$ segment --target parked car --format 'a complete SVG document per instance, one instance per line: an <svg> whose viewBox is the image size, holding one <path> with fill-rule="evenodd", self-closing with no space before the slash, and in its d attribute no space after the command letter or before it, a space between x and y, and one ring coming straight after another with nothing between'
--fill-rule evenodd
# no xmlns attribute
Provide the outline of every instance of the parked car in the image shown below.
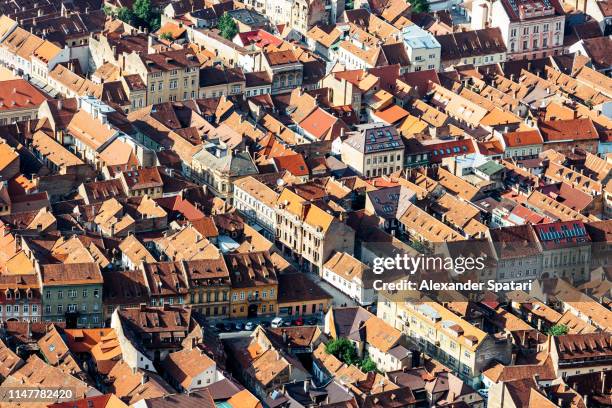
<svg viewBox="0 0 612 408"><path fill-rule="evenodd" d="M240 322L239 322L235 324L235 328L237 331L241 331L244 330L244 324Z"/></svg>
<svg viewBox="0 0 612 408"><path fill-rule="evenodd" d="M217 323L215 326L218 331L223 331L225 327L223 323Z"/></svg>
<svg viewBox="0 0 612 408"><path fill-rule="evenodd" d="M304 319L302 317L298 317L295 321L295 325L298 326L303 326L304 324Z"/></svg>
<svg viewBox="0 0 612 408"><path fill-rule="evenodd" d="M225 323L224 326L224 330L228 332L231 332L233 329L233 325L230 323Z"/></svg>
<svg viewBox="0 0 612 408"><path fill-rule="evenodd" d="M272 328L277 328L283 326L284 322L285 323L281 317L277 317L272 320L271 325Z"/></svg>
<svg viewBox="0 0 612 408"><path fill-rule="evenodd" d="M314 319L311 319L307 320L307 324L311 326L317 325L317 320L313 318Z"/></svg>
<svg viewBox="0 0 612 408"><path fill-rule="evenodd" d="M266 320L259 323L259 325L263 326L265 328L269 328L271 325L272 324L268 321Z"/></svg>
<svg viewBox="0 0 612 408"><path fill-rule="evenodd" d="M286 327L290 327L292 325L291 321L287 320L288 321L284 321L282 324L282 326Z"/></svg>
<svg viewBox="0 0 612 408"><path fill-rule="evenodd" d="M250 331L254 330L255 326L253 322L247 322L244 327L244 329Z"/></svg>

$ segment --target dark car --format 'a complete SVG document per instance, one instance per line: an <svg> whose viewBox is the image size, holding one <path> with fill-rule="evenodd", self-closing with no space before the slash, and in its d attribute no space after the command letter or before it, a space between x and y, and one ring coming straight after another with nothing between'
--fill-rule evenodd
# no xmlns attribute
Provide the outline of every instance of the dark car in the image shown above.
<svg viewBox="0 0 612 408"><path fill-rule="evenodd" d="M311 326L317 325L317 320L313 318L314 319L309 319L307 320L307 324Z"/></svg>
<svg viewBox="0 0 612 408"><path fill-rule="evenodd" d="M222 323L217 323L215 326L218 331L223 331L225 328L224 324Z"/></svg>
<svg viewBox="0 0 612 408"><path fill-rule="evenodd" d="M233 325L230 323L225 323L224 328L225 331L230 332L233 330Z"/></svg>
<svg viewBox="0 0 612 408"><path fill-rule="evenodd" d="M282 324L282 326L286 327L290 327L292 325L291 321L287 320L288 321L284 321Z"/></svg>

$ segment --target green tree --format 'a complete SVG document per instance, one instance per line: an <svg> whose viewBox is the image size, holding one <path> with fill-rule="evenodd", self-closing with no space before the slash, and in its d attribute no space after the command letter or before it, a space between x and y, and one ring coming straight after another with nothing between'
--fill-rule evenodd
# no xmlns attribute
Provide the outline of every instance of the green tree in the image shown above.
<svg viewBox="0 0 612 408"><path fill-rule="evenodd" d="M148 24L153 16L152 6L151 5L150 0L136 0L133 5L133 11L134 15L144 22Z"/></svg>
<svg viewBox="0 0 612 408"><path fill-rule="evenodd" d="M174 39L171 33L169 32L165 32L160 35L160 39L166 40L168 41L172 41Z"/></svg>
<svg viewBox="0 0 612 408"><path fill-rule="evenodd" d="M329 341L324 348L326 352L333 355L343 362L347 364L354 364L358 362L358 356L357 351L354 344L349 340L345 338L340 338Z"/></svg>
<svg viewBox="0 0 612 408"><path fill-rule="evenodd" d="M566 334L569 332L569 328L566 325L562 324L558 324L553 326L546 332L550 335L553 336L561 336Z"/></svg>
<svg viewBox="0 0 612 408"><path fill-rule="evenodd" d="M218 28L222 36L228 40L232 40L237 33L238 35L238 28L235 22L228 13L224 13L219 19L218 24Z"/></svg>
<svg viewBox="0 0 612 408"><path fill-rule="evenodd" d="M422 13L429 13L430 11L430 6L428 0L413 0L411 3L413 12Z"/></svg>
<svg viewBox="0 0 612 408"><path fill-rule="evenodd" d="M375 362L374 362L369 356L367 357L361 361L360 367L362 371L366 373L370 372L374 372L377 371L377 367Z"/></svg>
<svg viewBox="0 0 612 408"><path fill-rule="evenodd" d="M148 25L151 32L159 30L161 26L161 15L157 14L154 13L150 20L148 21Z"/></svg>
<svg viewBox="0 0 612 408"><path fill-rule="evenodd" d="M122 21L126 23L131 24L133 21L134 17L133 13L130 9L125 7L120 7L122 8L119 8L116 14L116 17Z"/></svg>
<svg viewBox="0 0 612 408"><path fill-rule="evenodd" d="M103 8L103 12L104 12L106 16L114 17L115 15L114 9L107 5L106 4Z"/></svg>

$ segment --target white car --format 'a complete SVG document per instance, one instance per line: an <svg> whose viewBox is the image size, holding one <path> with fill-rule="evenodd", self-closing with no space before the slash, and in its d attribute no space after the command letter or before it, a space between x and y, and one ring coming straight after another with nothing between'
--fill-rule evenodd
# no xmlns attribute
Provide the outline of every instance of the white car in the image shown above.
<svg viewBox="0 0 612 408"><path fill-rule="evenodd" d="M254 330L255 326L253 322L247 322L245 325L244 329L248 331L250 331Z"/></svg>
<svg viewBox="0 0 612 408"><path fill-rule="evenodd" d="M280 317L275 317L271 322L271 328L277 328L282 326L283 324L283 319Z"/></svg>

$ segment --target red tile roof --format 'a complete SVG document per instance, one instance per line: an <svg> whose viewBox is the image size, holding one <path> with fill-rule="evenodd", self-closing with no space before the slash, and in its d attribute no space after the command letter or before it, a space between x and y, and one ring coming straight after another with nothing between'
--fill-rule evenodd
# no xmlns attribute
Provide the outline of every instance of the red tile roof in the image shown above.
<svg viewBox="0 0 612 408"><path fill-rule="evenodd" d="M269 45L280 46L283 42L281 39L269 33L264 30L259 29L259 30L250 31L241 33L238 34L243 46L254 45L257 47L262 48Z"/></svg>
<svg viewBox="0 0 612 408"><path fill-rule="evenodd" d="M273 160L278 172L286 170L295 176L309 176L309 170L303 157L301 154L295 154L291 155L275 157Z"/></svg>
<svg viewBox="0 0 612 408"><path fill-rule="evenodd" d="M105 408L113 394L107 394L103 395L88 397L82 399L64 402L49 405L50 408Z"/></svg>
<svg viewBox="0 0 612 408"><path fill-rule="evenodd" d="M424 150L430 153L429 160L432 163L440 163L444 157L451 157L473 153L475 152L473 140L471 138L438 143L426 144L423 145Z"/></svg>
<svg viewBox="0 0 612 408"><path fill-rule="evenodd" d="M538 131L536 130L530 130L528 131L523 131L511 132L507 133L503 136L507 147L516 147L543 144L543 140Z"/></svg>
<svg viewBox="0 0 612 408"><path fill-rule="evenodd" d="M587 118L582 118L580 119L545 121L540 124L540 130L545 142L552 142L599 139L598 134L591 120Z"/></svg>
<svg viewBox="0 0 612 408"><path fill-rule="evenodd" d="M14 109L32 109L38 107L42 102L46 100L47 96L38 90L28 82L22 79L0 81L0 111L4 111Z"/></svg>

